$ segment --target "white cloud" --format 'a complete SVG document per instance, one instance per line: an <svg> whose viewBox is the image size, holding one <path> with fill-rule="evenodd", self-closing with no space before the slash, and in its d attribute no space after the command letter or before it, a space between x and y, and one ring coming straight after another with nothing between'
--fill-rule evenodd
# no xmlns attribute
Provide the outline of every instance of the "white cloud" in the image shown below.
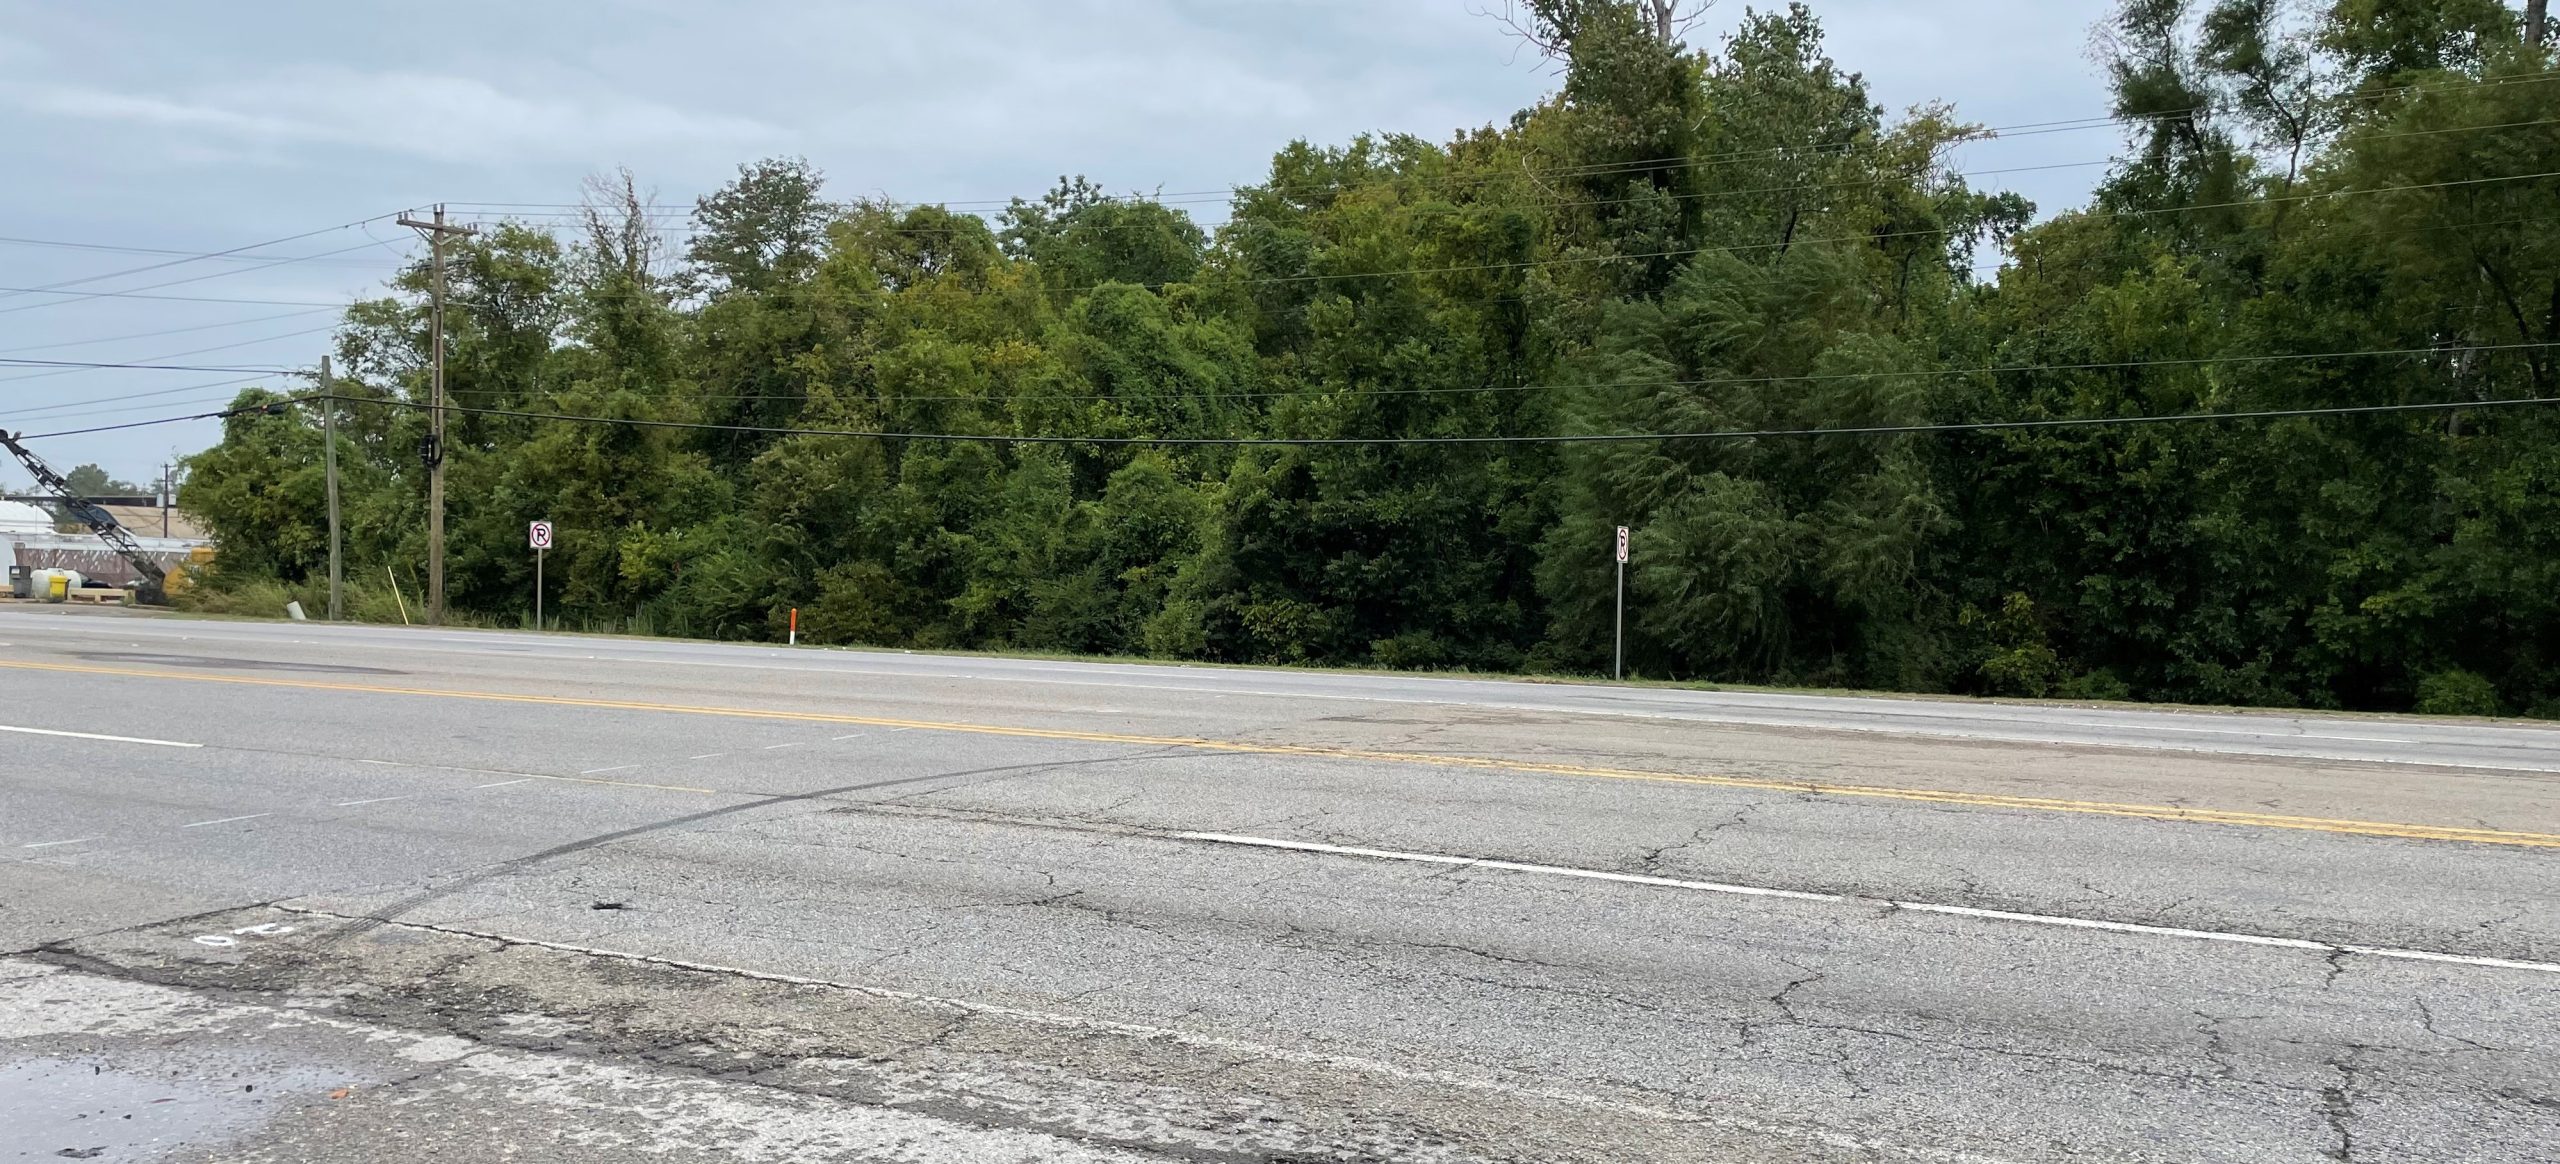
<svg viewBox="0 0 2560 1164"><path fill-rule="evenodd" d="M301 67L167 96L76 87L43 87L21 92L20 103L33 111L56 116L216 134L237 145L274 147L297 143L352 145L446 162L482 163L608 156L665 149L710 146L741 155L782 145L790 135L755 119L685 111L658 103L612 95L529 94L509 91L484 78L411 71L366 72L336 67Z"/></svg>
<svg viewBox="0 0 2560 1164"><path fill-rule="evenodd" d="M194 105L153 97L75 88L45 88L32 91L22 101L33 112L73 118L128 122L170 129L203 129L248 136L284 136L294 128L288 123L201 105Z"/></svg>

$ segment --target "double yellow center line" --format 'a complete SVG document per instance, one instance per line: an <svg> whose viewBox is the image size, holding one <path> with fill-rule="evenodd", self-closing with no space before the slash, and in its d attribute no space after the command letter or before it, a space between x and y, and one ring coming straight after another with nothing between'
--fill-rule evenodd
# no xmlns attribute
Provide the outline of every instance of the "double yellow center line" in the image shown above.
<svg viewBox="0 0 2560 1164"><path fill-rule="evenodd" d="M2344 835L2560 849L2560 835L2471 827L2321 818L2167 805L2120 803L1885 786L1853 785L1724 775L1690 774L1551 763L1531 760L1447 755L1312 745L1264 743L812 712L333 682L178 671L0 660L0 668L279 688L876 727L1258 755L1289 756L1783 792L1827 796L2304 831Z"/></svg>

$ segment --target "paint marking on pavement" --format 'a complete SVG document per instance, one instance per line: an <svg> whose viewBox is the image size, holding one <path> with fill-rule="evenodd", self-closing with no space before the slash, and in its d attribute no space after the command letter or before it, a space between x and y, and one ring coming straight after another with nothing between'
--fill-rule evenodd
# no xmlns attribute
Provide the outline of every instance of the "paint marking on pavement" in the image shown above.
<svg viewBox="0 0 2560 1164"><path fill-rule="evenodd" d="M635 769L641 766L637 764L623 765L582 771L578 775L585 776Z"/></svg>
<svg viewBox="0 0 2560 1164"><path fill-rule="evenodd" d="M699 755L688 757L688 760L695 761L718 758L729 754L724 752L722 753L714 753Z"/></svg>
<svg viewBox="0 0 2560 1164"><path fill-rule="evenodd" d="M417 794L337 802L333 807L348 807L384 803L404 800L414 798Z"/></svg>
<svg viewBox="0 0 2560 1164"><path fill-rule="evenodd" d="M835 742L863 738L867 733L858 732L831 738Z"/></svg>
<svg viewBox="0 0 2560 1164"><path fill-rule="evenodd" d="M1586 879L1741 896L1764 897L1822 903L1845 903L1854 899L1844 895L1772 888L1530 864L1494 859L1415 853L1217 833L1183 832L1170 834L1180 840L1418 863L1570 876Z"/></svg>
<svg viewBox="0 0 2560 1164"><path fill-rule="evenodd" d="M1396 851L1220 833L1184 832L1169 834L1178 839L1203 843L1592 880L1724 895L1775 898L1829 904L1876 904L1903 911L1994 921L2244 945L2553 974L2560 974L2560 964L2397 948L2346 944L2237 932L2205 930L1844 895L1715 882L1695 881L1494 859Z"/></svg>
<svg viewBox="0 0 2560 1164"><path fill-rule="evenodd" d="M0 668L279 688L842 725L1195 750L1235 754L1301 757L1795 793L1835 797L2316 832L2353 836L2560 849L2560 834L2398 822L2302 817L2268 813L2153 804L2119 803L1903 787L1850 785L1768 778L1619 769L1514 759L1176 737L756 708L688 705L458 689L419 688L165 670L0 660Z"/></svg>
<svg viewBox="0 0 2560 1164"><path fill-rule="evenodd" d="M180 826L184 828L195 828L263 818L274 815L273 813L259 813L195 822Z"/></svg>
<svg viewBox="0 0 2560 1164"><path fill-rule="evenodd" d="M204 745L197 743L121 736L71 731L0 725L0 732L4 732L156 746L183 748L199 748Z"/></svg>
<svg viewBox="0 0 2560 1164"><path fill-rule="evenodd" d="M793 742L789 742L766 745L763 750L772 750L802 746L807 742L805 741L797 741Z"/></svg>
<svg viewBox="0 0 2560 1164"><path fill-rule="evenodd" d="M96 837L54 841L27 844L20 846L24 849L42 849L61 846L79 844L100 839Z"/></svg>
<svg viewBox="0 0 2560 1164"><path fill-rule="evenodd" d="M518 785L531 782L535 778L525 778L475 786L473 790L480 790Z"/></svg>

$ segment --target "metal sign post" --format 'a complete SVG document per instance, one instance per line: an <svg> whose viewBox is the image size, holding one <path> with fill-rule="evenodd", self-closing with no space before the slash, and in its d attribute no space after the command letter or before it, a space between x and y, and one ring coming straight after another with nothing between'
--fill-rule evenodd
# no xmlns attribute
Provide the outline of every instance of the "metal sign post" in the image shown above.
<svg viewBox="0 0 2560 1164"><path fill-rule="evenodd" d="M1623 680L1624 626L1625 569L1629 558L1629 529L1623 525L1616 528L1616 606L1613 680Z"/></svg>
<svg viewBox="0 0 2560 1164"><path fill-rule="evenodd" d="M534 598L533 605L535 629L540 631L544 626L542 613L543 591L542 580L544 556L553 539L553 527L548 521L533 521L529 527L529 544L536 552L536 576L534 582Z"/></svg>

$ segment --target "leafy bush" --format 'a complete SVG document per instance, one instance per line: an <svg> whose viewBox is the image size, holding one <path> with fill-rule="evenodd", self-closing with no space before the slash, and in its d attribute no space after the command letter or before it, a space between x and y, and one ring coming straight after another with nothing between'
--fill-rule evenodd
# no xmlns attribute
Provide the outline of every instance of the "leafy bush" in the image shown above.
<svg viewBox="0 0 2560 1164"><path fill-rule="evenodd" d="M2502 707L2495 685L2485 677L2467 670L2449 669L2425 676L2418 685L2415 710L2421 714L2476 716L2494 716L2501 713Z"/></svg>

